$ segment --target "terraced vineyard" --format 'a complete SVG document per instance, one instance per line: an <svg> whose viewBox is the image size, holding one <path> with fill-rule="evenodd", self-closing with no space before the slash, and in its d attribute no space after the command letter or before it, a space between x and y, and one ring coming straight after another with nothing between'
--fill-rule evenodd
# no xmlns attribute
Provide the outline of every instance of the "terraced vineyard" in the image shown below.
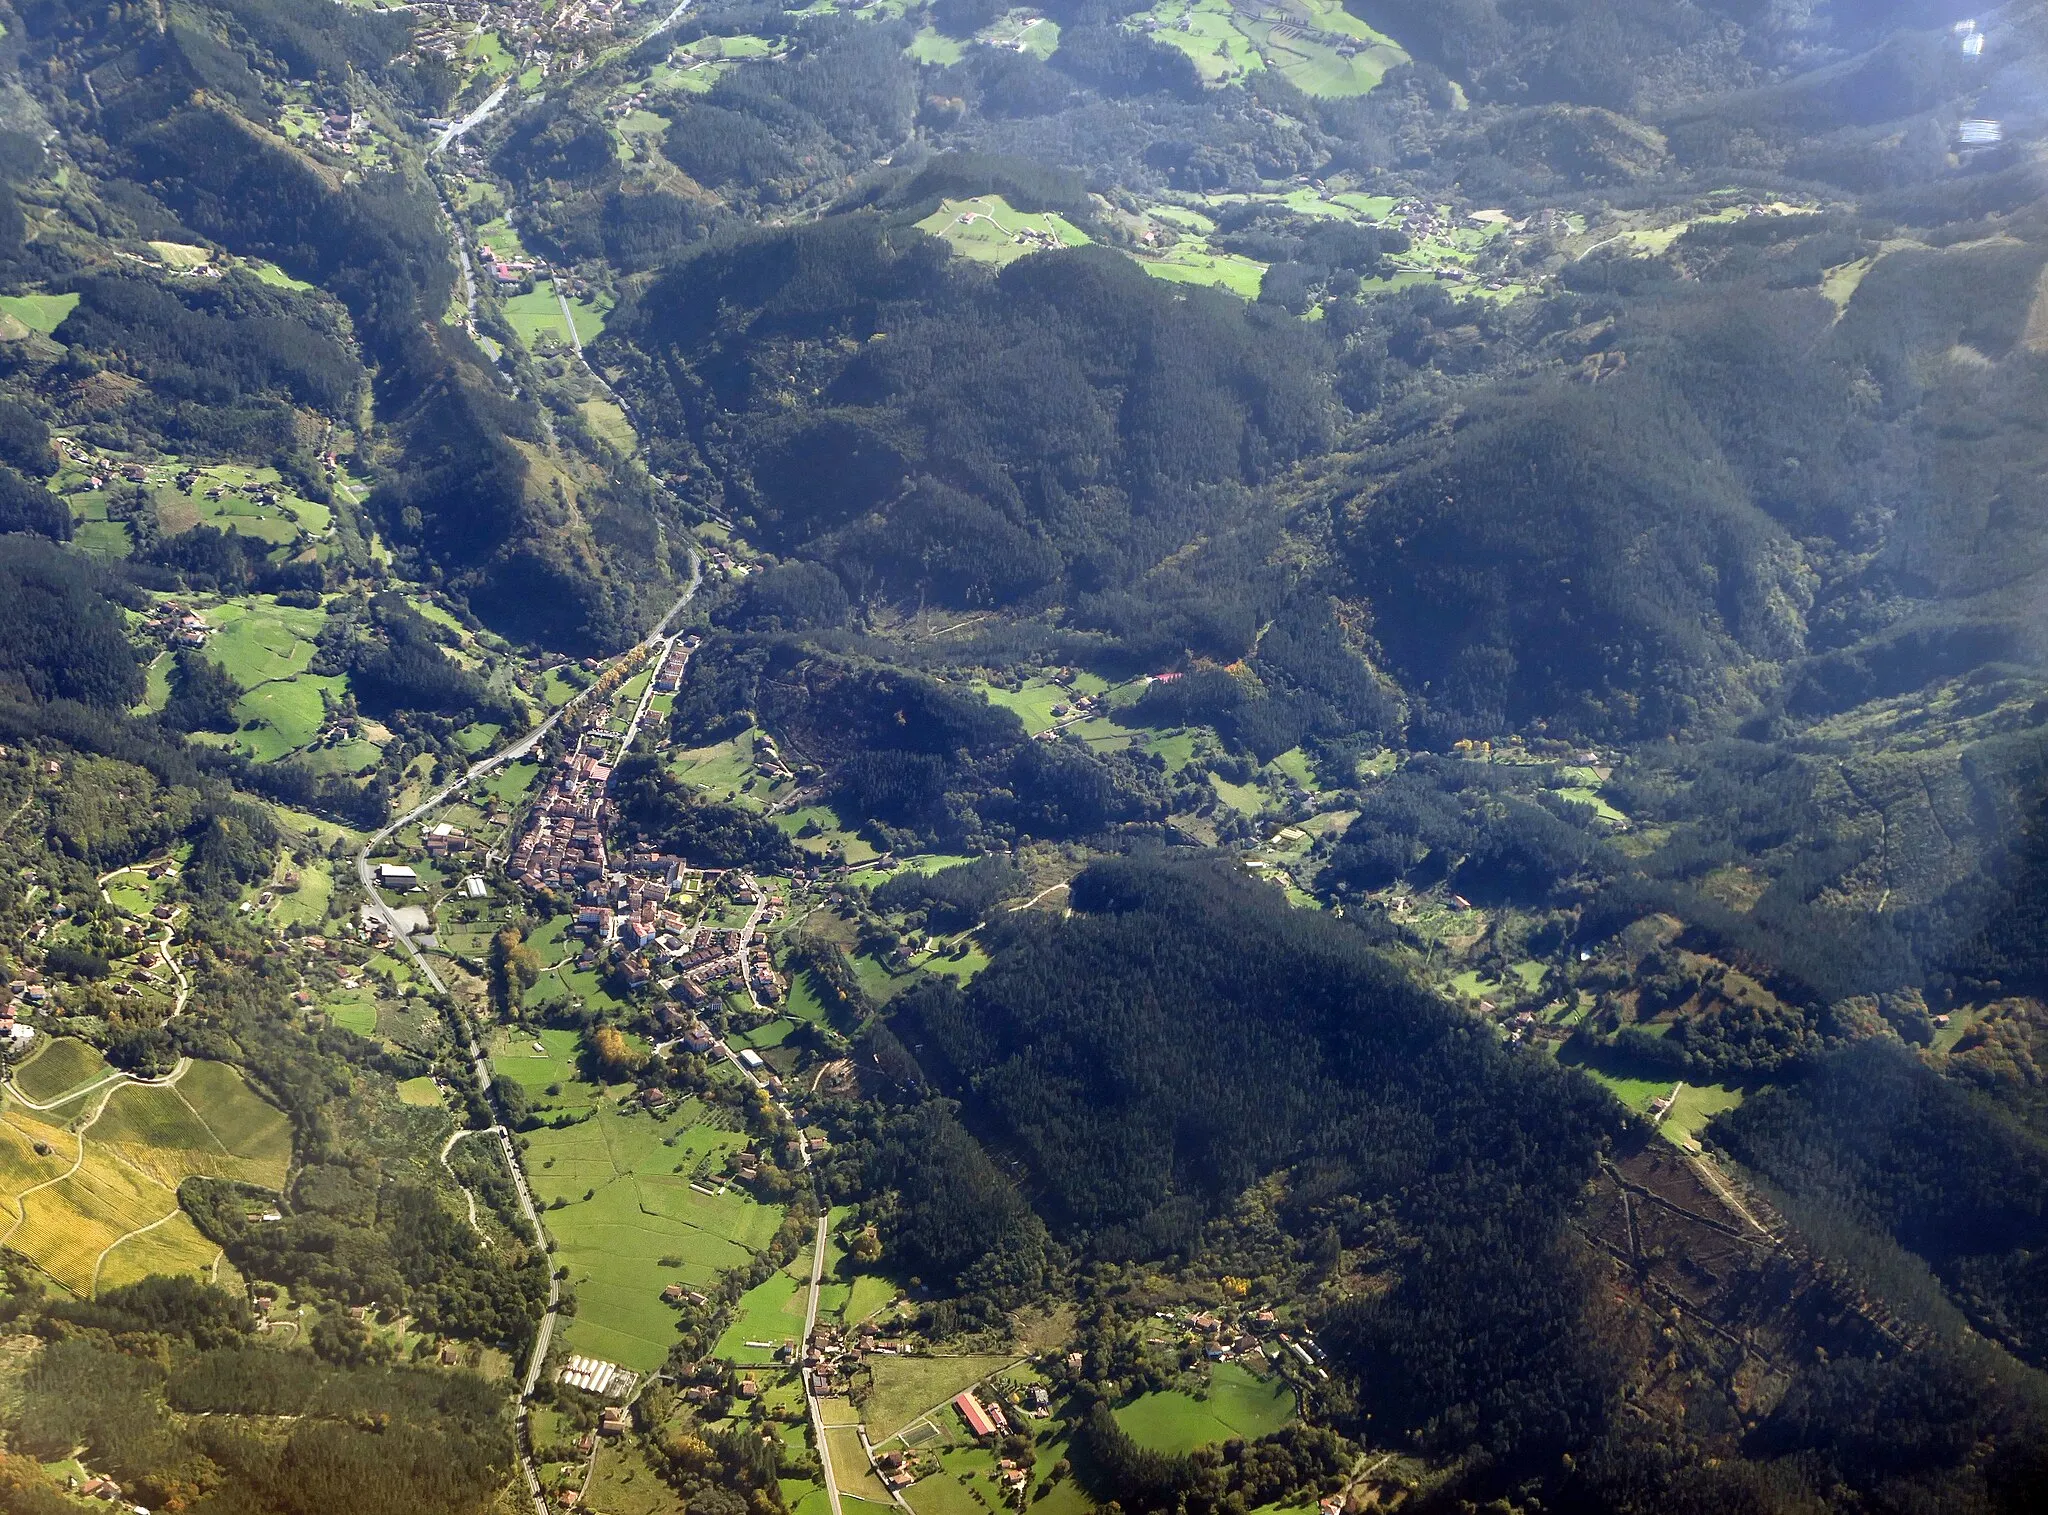
<svg viewBox="0 0 2048 1515"><path fill-rule="evenodd" d="M81 1043L59 1040L24 1067L16 1086L51 1109L34 1111L10 1092L0 1110L0 1214L7 1224L0 1240L31 1260L59 1285L82 1296L156 1272L213 1273L219 1254L178 1207L177 1188L188 1177L224 1178L280 1189L292 1154L287 1117L252 1091L235 1068L215 1062L186 1062L160 1084L110 1077L98 1055Z"/></svg>

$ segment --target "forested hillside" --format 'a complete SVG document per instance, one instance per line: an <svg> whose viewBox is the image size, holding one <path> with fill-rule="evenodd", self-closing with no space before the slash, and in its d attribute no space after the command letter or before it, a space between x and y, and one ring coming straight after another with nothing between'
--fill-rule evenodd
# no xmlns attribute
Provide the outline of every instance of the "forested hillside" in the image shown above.
<svg viewBox="0 0 2048 1515"><path fill-rule="evenodd" d="M2036 7L1956 15L1916 0L1045 0L734 0L430 7L296 0L0 1L0 1314L0 1511L46 1515L98 1499L210 1515L589 1508L601 1515L808 1515L900 1503L914 1515L1355 1515L1361 1511L2019 1515L2048 1477L2047 641L2047 32Z"/></svg>

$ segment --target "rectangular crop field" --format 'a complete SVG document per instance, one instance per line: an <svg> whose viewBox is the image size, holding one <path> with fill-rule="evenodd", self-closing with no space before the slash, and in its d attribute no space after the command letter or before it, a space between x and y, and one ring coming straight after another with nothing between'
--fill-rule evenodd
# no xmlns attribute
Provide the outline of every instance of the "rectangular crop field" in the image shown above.
<svg viewBox="0 0 2048 1515"><path fill-rule="evenodd" d="M873 1358L870 1362L873 1372L873 1387L863 1411L871 1441L885 1440L964 1390L1015 1362L1015 1357L991 1354L956 1356Z"/></svg>
<svg viewBox="0 0 2048 1515"><path fill-rule="evenodd" d="M578 1303L578 1314L564 1322L569 1345L647 1372L659 1367L674 1337L675 1312L659 1296L671 1282L702 1288L724 1270L742 1264L771 1239L783 1220L781 1207L760 1205L737 1191L716 1194L725 1151L744 1145L745 1137L704 1122L704 1110L693 1102L664 1119L618 1110L585 1084L582 1097L599 1105L591 1116L566 1127L532 1131L525 1166Z"/></svg>
<svg viewBox="0 0 2048 1515"><path fill-rule="evenodd" d="M273 1175L251 1180L274 1188L282 1184L292 1151L292 1134L288 1118L251 1089L237 1070L222 1062L194 1061L175 1088L226 1150L251 1165L253 1170Z"/></svg>
<svg viewBox="0 0 2048 1515"><path fill-rule="evenodd" d="M779 1270L740 1298L733 1321L715 1348L715 1355L740 1365L764 1365L774 1361L774 1346L801 1338L808 1297L808 1254L804 1254L805 1274L801 1282L791 1276L790 1270ZM749 1342L769 1342L769 1348L750 1346Z"/></svg>

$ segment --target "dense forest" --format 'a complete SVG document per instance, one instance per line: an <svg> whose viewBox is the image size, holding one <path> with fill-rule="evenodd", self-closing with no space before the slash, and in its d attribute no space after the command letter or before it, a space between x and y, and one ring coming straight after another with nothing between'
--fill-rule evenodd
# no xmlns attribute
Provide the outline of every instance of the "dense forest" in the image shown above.
<svg viewBox="0 0 2048 1515"><path fill-rule="evenodd" d="M1485 1433L1501 1453L1536 1458L1588 1435L1604 1418L1609 1391L1578 1338L1591 1287L1563 1240L1562 1220L1603 1143L1620 1133L1619 1114L1594 1086L1544 1060L1512 1053L1425 994L1377 952L1362 929L1290 910L1273 889L1211 865L1134 862L1096 864L1073 883L1074 919L1056 924L1017 917L995 929L996 963L963 992L942 981L907 995L891 1013L894 1027L941 1089L958 1093L989 1136L1028 1159L1039 1206L1070 1244L1109 1259L1189 1252L1220 1208L1274 1169L1292 1174L1281 1222L1305 1249L1328 1231L1390 1273L1386 1291L1346 1308L1330 1327L1365 1411L1448 1446Z"/></svg>
<svg viewBox="0 0 2048 1515"><path fill-rule="evenodd" d="M0 830L0 916L48 931L5 949L114 1069L154 1077L194 1058L232 1065L291 1121L291 1171L276 1191L190 1178L181 1209L241 1275L285 1285L318 1321L283 1352L236 1292L163 1278L74 1300L9 1266L0 1510L50 1515L75 1504L46 1467L82 1456L152 1509L485 1511L523 1495L504 1385L449 1366L523 1356L574 1248L533 1247L494 1143L444 1147L455 1120L532 1136L594 1118L542 1083L471 1084L471 1014L574 1028L608 1117L692 1095L754 1148L728 1170L790 1209L774 1241L689 1300L623 1446L698 1515L775 1515L807 1464L787 1391L746 1392L718 1343L823 1212L849 1262L901 1292L872 1324L920 1349L1031 1352L1057 1403L1037 1444L1095 1505L1127 1515L1247 1515L1401 1480L1412 1510L2020 1512L2048 1479L2048 1049L2042 584L2048 241L2033 150L2048 39L2031 13L1961 19L1920 0L1376 0L1233 23L1080 1L793 8L760 0L550 17L581 51L453 37L431 13L245 0L20 0L1 29L0 340L0 777L29 797ZM476 848L483 903L429 881L455 994L342 1017L316 953L360 929L344 856L491 745L530 730L643 635L702 568L681 685L612 764L609 843L752 872L798 925L754 910L733 978L643 980L605 940L575 945ZM1262 1348L1218 1344L1284 1383L1285 1427L1161 1453L1119 1416L1155 1393L1213 1408L1215 1348L1157 1335L1175 1312L1266 1307ZM320 740L260 763L255 630L223 638L237 607L306 631ZM99 875L165 856L190 999L158 1005ZM274 474L310 508L267 538L198 508L196 459ZM1063 229L975 245L953 202L994 195ZM684 1001L714 1036L768 1058L759 1087L673 1042ZM1349 19L1386 32L1386 77L1360 94L1330 84L1360 61ZM270 929L297 870L328 872L335 908ZM758 944L789 982L786 1005L744 986ZM597 1408L550 1382L564 1446ZM194 602L213 640L158 654ZM999 1449L1034 1473L1029 1426ZM1196 247L1243 290L1204 286Z"/></svg>
<svg viewBox="0 0 2048 1515"><path fill-rule="evenodd" d="M927 237L860 213L698 254L666 275L607 334L656 358L671 445L684 450L715 427L728 508L743 514L767 546L828 561L855 597L921 595L951 605L1013 605L1119 589L1189 539L1243 509L1243 489L1328 442L1329 403L1311 337L1294 323L1213 293L1176 294L1117 257L1086 249L1028 258L992 278L948 260ZM785 406L793 371L808 403Z"/></svg>

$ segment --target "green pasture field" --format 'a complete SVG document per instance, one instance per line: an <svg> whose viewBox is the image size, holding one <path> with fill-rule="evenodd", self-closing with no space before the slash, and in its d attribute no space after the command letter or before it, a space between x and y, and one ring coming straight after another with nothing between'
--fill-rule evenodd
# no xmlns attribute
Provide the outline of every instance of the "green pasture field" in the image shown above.
<svg viewBox="0 0 2048 1515"><path fill-rule="evenodd" d="M326 860L315 858L295 867L299 882L296 889L279 888L276 902L270 912L273 922L280 927L296 924L315 926L325 919L334 886L333 868Z"/></svg>
<svg viewBox="0 0 2048 1515"><path fill-rule="evenodd" d="M304 759L318 771L349 775L360 774L375 766L381 758L381 749L374 742L360 738L352 738L332 745L313 748L304 754Z"/></svg>
<svg viewBox="0 0 2048 1515"><path fill-rule="evenodd" d="M1683 1148L1698 1150L1698 1131L1716 1115L1739 1106L1745 1098L1745 1091L1733 1086L1695 1085L1688 1083L1681 1087L1668 1112L1658 1126L1659 1133Z"/></svg>
<svg viewBox="0 0 2048 1515"><path fill-rule="evenodd" d="M539 775L539 764L525 759L502 765L491 773L484 782L484 791L499 802L509 805L517 803L529 793Z"/></svg>
<svg viewBox="0 0 2048 1515"><path fill-rule="evenodd" d="M707 747L683 749L670 758L669 771L681 780L727 801L752 809L763 809L784 785L761 774L756 761L753 744L758 728L752 728L735 736Z"/></svg>
<svg viewBox="0 0 2048 1515"><path fill-rule="evenodd" d="M739 1365L766 1365L774 1360L773 1346L801 1338L808 1297L808 1250L800 1256L806 1267L802 1281L792 1277L789 1269L779 1270L740 1298L731 1324L714 1349L716 1356ZM749 1341L767 1341L774 1345L768 1348L750 1347Z"/></svg>
<svg viewBox="0 0 2048 1515"><path fill-rule="evenodd" d="M552 281L540 280L532 291L507 298L503 303L506 320L529 349L533 348L542 335L551 335L566 346L568 331L562 320Z"/></svg>
<svg viewBox="0 0 2048 1515"><path fill-rule="evenodd" d="M1218 1363L1214 1367L1206 1400L1180 1389L1145 1394L1114 1411L1119 1424L1142 1448L1177 1455L1236 1437L1249 1441L1279 1430L1295 1418L1293 1390L1279 1376L1260 1377L1237 1363Z"/></svg>
<svg viewBox="0 0 2048 1515"><path fill-rule="evenodd" d="M1388 70L1410 60L1399 45L1352 15L1336 0L1282 0L1276 4L1241 4L1236 25L1257 43L1267 64L1309 96L1336 98L1364 94L1378 85Z"/></svg>
<svg viewBox="0 0 2048 1515"><path fill-rule="evenodd" d="M784 1013L793 1020L816 1023L827 1020L826 1008L818 995L810 970L804 970L791 977Z"/></svg>
<svg viewBox="0 0 2048 1515"><path fill-rule="evenodd" d="M454 739L457 745L466 755L474 757L489 749L502 733L502 726L494 722L477 722L463 728L455 734Z"/></svg>
<svg viewBox="0 0 2048 1515"><path fill-rule="evenodd" d="M1254 299L1258 295L1267 266L1236 254L1209 251L1205 245L1185 241L1161 254L1138 259L1139 266L1151 275L1168 281L1222 288L1243 298Z"/></svg>
<svg viewBox="0 0 2048 1515"><path fill-rule="evenodd" d="M329 697L338 702L347 692L347 681L344 677L303 674L291 679L261 684L245 693L234 705L234 714L243 726L236 741L249 756L258 761L273 761L312 743L326 723Z"/></svg>
<svg viewBox="0 0 2048 1515"><path fill-rule="evenodd" d="M726 1152L745 1144L744 1136L706 1123L704 1108L691 1102L663 1119L601 1106L588 1118L561 1128L542 1128L531 1132L526 1167L561 1264L568 1266L579 1312L565 1323L569 1345L646 1372L660 1366L674 1337L674 1312L659 1296L670 1282L705 1288L720 1271L744 1263L771 1239L782 1221L782 1207L761 1205L736 1190L711 1195L691 1186L693 1181L715 1190Z"/></svg>
<svg viewBox="0 0 2048 1515"><path fill-rule="evenodd" d="M787 834L798 849L816 856L825 856L834 842L838 844L847 863L853 867L871 860L880 854L870 843L846 827L837 813L828 806L815 805L779 813L772 818L775 824ZM809 837L799 836L805 826L814 822L821 830Z"/></svg>
<svg viewBox="0 0 2048 1515"><path fill-rule="evenodd" d="M1020 689L1013 690L977 680L972 687L991 703L1010 710L1019 716L1029 733L1035 735L1054 726L1061 718L1053 714L1054 705L1070 705L1077 696L1098 695L1110 688L1105 681L1091 674L1078 674L1071 689L1044 678L1027 679Z"/></svg>
<svg viewBox="0 0 2048 1515"><path fill-rule="evenodd" d="M496 32L486 32L474 35L464 47L462 56L480 64L480 73L493 76L510 71L516 62Z"/></svg>
<svg viewBox="0 0 2048 1515"><path fill-rule="evenodd" d="M1129 28L1146 19L1155 22L1154 40L1175 47L1187 54L1206 83L1220 83L1266 67L1256 43L1235 24L1234 9L1229 0L1160 0L1140 17L1125 18Z"/></svg>
<svg viewBox="0 0 2048 1515"><path fill-rule="evenodd" d="M902 1492L914 1515L986 1515L988 1506L977 1497L967 1480L974 1477L975 1473L956 1474L948 1467L927 1476Z"/></svg>
<svg viewBox="0 0 2048 1515"><path fill-rule="evenodd" d="M1377 86L1389 69L1409 60L1401 46L1348 13L1336 0L1159 0L1146 13L1125 19L1126 28L1137 29L1150 22L1154 39L1184 51L1207 83L1218 83L1271 68L1311 97L1338 98L1363 94Z"/></svg>
<svg viewBox="0 0 2048 1515"><path fill-rule="evenodd" d="M916 33L906 51L908 55L919 63L947 67L959 63L965 55L965 44L943 35L927 24Z"/></svg>
<svg viewBox="0 0 2048 1515"><path fill-rule="evenodd" d="M890 1304L900 1292L894 1282L879 1274L863 1273L854 1276L850 1283L836 1286L844 1291L844 1299L835 1302L834 1314L844 1323L857 1324L870 1318ZM825 1309L821 1291L821 1312Z"/></svg>
<svg viewBox="0 0 2048 1515"><path fill-rule="evenodd" d="M637 450L640 441L624 411L612 401L597 396L579 402L577 407L591 431L597 438L624 453L631 454Z"/></svg>
<svg viewBox="0 0 2048 1515"><path fill-rule="evenodd" d="M282 606L269 596L251 596L209 608L202 617L217 629L203 648L207 658L221 665L245 692L267 682L295 678L304 673L312 658L315 641L326 622L326 610Z"/></svg>
<svg viewBox="0 0 2048 1515"><path fill-rule="evenodd" d="M329 1000L324 1007L331 1022L336 1026L365 1038L375 1038L377 1029L378 1013L375 998L363 989L349 992L347 1001Z"/></svg>
<svg viewBox="0 0 2048 1515"><path fill-rule="evenodd" d="M143 714L160 712L168 702L170 691L169 677L174 663L173 656L168 650L157 654L145 668L145 692L142 700L130 713Z"/></svg>
<svg viewBox="0 0 2048 1515"><path fill-rule="evenodd" d="M45 1104L111 1070L102 1055L89 1044L72 1037L59 1037L49 1040L16 1069L13 1081L26 1098Z"/></svg>
<svg viewBox="0 0 2048 1515"><path fill-rule="evenodd" d="M273 287L302 292L311 292L316 286L291 276L275 264L262 259L252 258L243 258L238 260L240 266L260 282Z"/></svg>
<svg viewBox="0 0 2048 1515"><path fill-rule="evenodd" d="M1222 803L1246 815L1258 815L1265 807L1266 799L1265 792L1254 783L1240 784L1225 780L1220 775L1210 774L1211 783Z"/></svg>
<svg viewBox="0 0 2048 1515"><path fill-rule="evenodd" d="M1021 43L1020 51L1048 60L1059 47L1061 29L1058 22L1028 9L1014 8L977 34L977 40L997 47L1018 47Z"/></svg>
<svg viewBox="0 0 2048 1515"><path fill-rule="evenodd" d="M1628 816L1602 797L1591 784L1581 784L1561 787L1555 791L1565 800L1589 806L1604 819L1612 823L1626 826L1629 822ZM1567 777L1575 771L1567 769Z"/></svg>
<svg viewBox="0 0 2048 1515"><path fill-rule="evenodd" d="M870 1359L874 1382L862 1411L871 1441L880 1442L896 1435L920 1418L985 1378L1010 1366L1016 1359L1010 1355L974 1354L958 1356L877 1357Z"/></svg>
<svg viewBox="0 0 2048 1515"><path fill-rule="evenodd" d="M1671 1093L1677 1080L1670 1076L1646 1077L1595 1061L1589 1060L1576 1063L1584 1073L1605 1087L1630 1109L1640 1113L1646 1110L1651 1101Z"/></svg>
<svg viewBox="0 0 2048 1515"><path fill-rule="evenodd" d="M943 200L939 209L917 224L921 230L947 243L953 250L980 261L1002 265L1035 251L1089 244L1091 239L1056 212L1028 213L1013 209L1001 195L989 194L962 200Z"/></svg>
<svg viewBox="0 0 2048 1515"><path fill-rule="evenodd" d="M402 1103L421 1108L435 1108L446 1104L441 1091L432 1076L423 1076L402 1081L397 1086L398 1095Z"/></svg>
<svg viewBox="0 0 2048 1515"><path fill-rule="evenodd" d="M560 667L549 669L542 684L541 695L544 702L550 709L565 705L577 695L584 686L567 677Z"/></svg>
<svg viewBox="0 0 2048 1515"><path fill-rule="evenodd" d="M159 524L165 535L174 535L199 524L208 524L280 547L294 541L302 530L317 536L332 529L332 512L329 506L302 498L283 483L275 468L220 464L197 468L198 477L187 491L179 491L174 482L177 466L158 466L151 469L152 488ZM220 500L207 499L210 489L226 486L268 486L278 494L278 503L267 506L246 495L224 488Z"/></svg>
<svg viewBox="0 0 2048 1515"><path fill-rule="evenodd" d="M578 1031L555 1028L529 1032L509 1027L498 1027L492 1033L489 1052L493 1075L523 1087L535 1111L584 1110L592 1107L601 1091L579 1078L581 1039ZM559 1085L562 1092L550 1096L548 1088Z"/></svg>
<svg viewBox="0 0 2048 1515"><path fill-rule="evenodd" d="M648 1462L642 1450L634 1442L606 1440L596 1449L582 1507L607 1515L684 1515L683 1501Z"/></svg>
<svg viewBox="0 0 2048 1515"><path fill-rule="evenodd" d="M0 312L12 317L30 330L46 336L50 336L78 304L80 297L77 293L58 294L30 294L0 297Z"/></svg>
<svg viewBox="0 0 2048 1515"><path fill-rule="evenodd" d="M887 1489L873 1470L862 1448L857 1428L853 1426L828 1426L825 1435L827 1452L831 1458L836 1480L842 1492L842 1507L851 1515L863 1515L862 1505L873 1505L877 1512L894 1508Z"/></svg>

